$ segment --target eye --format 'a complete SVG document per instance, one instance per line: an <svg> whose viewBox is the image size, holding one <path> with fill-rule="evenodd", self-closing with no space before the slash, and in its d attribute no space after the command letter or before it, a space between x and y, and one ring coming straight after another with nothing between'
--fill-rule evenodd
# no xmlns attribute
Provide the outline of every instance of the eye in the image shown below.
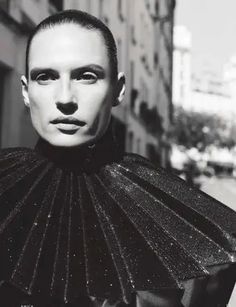
<svg viewBox="0 0 236 307"><path fill-rule="evenodd" d="M53 75L49 73L41 73L37 75L35 79L39 84L46 84L51 81L56 80L56 77Z"/></svg>
<svg viewBox="0 0 236 307"><path fill-rule="evenodd" d="M88 84L94 83L98 80L98 76L95 73L91 72L85 72L83 73L78 75L74 78L78 81L81 81L85 83L90 83Z"/></svg>

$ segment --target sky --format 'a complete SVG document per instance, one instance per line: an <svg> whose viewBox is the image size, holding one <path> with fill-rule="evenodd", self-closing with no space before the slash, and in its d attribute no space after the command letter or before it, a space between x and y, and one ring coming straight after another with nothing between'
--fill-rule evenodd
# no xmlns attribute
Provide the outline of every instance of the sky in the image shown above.
<svg viewBox="0 0 236 307"><path fill-rule="evenodd" d="M189 29L192 34L192 50L193 72L197 71L201 62L214 68L219 73L223 65L231 56L236 55L236 0L176 0L175 21L175 25L184 25Z"/></svg>

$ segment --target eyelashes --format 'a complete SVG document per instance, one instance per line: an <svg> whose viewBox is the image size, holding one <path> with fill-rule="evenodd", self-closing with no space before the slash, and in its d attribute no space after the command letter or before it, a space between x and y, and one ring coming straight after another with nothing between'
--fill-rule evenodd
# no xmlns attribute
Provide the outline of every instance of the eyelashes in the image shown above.
<svg viewBox="0 0 236 307"><path fill-rule="evenodd" d="M34 80L40 82L45 82L51 80L52 80L52 81L57 79L56 77L51 74L47 73L41 73L37 75Z"/></svg>
<svg viewBox="0 0 236 307"><path fill-rule="evenodd" d="M79 67L75 67L75 68L71 70L69 70L65 73L70 75L68 77L70 81L71 82L77 82L87 84L91 84L95 83L99 80L105 79L107 76L108 78L105 68L99 65L95 64L90 64L92 65L87 65ZM62 74L56 69L48 67L34 67L30 72L30 76L31 80L36 82L41 85L47 85L55 82L59 80L60 81L62 77L63 79L63 74Z"/></svg>
<svg viewBox="0 0 236 307"><path fill-rule="evenodd" d="M95 83L98 79L98 78L97 74L96 74L92 72L85 72L81 74L79 74L76 76L72 77L72 79L74 79L78 81L83 81L91 83Z"/></svg>
<svg viewBox="0 0 236 307"><path fill-rule="evenodd" d="M84 83L92 84L96 82L99 78L98 74L97 74L94 72L86 71L88 72L77 73L73 73L71 77L72 80L78 81ZM46 72L42 72L36 75L32 79L40 84L45 85L50 83L59 79L59 77L58 75Z"/></svg>

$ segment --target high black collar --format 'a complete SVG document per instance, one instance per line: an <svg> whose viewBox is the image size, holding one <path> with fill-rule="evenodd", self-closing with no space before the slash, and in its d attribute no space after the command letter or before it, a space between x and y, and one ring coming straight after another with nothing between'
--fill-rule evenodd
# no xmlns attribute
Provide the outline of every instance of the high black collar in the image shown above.
<svg viewBox="0 0 236 307"><path fill-rule="evenodd" d="M122 155L121 151L114 140L112 133L112 129L109 127L105 134L94 145L90 146L87 145L74 147L60 147L54 146L49 143L40 137L35 147L35 151L55 164L61 168L70 170L75 171L84 171L89 172L95 170L100 167L110 162L116 161L120 159Z"/></svg>

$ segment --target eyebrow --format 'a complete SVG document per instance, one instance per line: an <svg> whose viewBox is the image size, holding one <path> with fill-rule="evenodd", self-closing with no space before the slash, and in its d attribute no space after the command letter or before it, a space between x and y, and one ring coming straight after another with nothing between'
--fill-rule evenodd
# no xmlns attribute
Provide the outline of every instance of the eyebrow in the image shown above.
<svg viewBox="0 0 236 307"><path fill-rule="evenodd" d="M58 72L56 70L48 68L35 68L30 71L30 76L31 80L35 80L37 76L41 73L45 73L54 75L58 76Z"/></svg>
<svg viewBox="0 0 236 307"><path fill-rule="evenodd" d="M72 70L71 74L72 78L73 76L87 71L91 72L95 72L100 78L104 78L105 76L105 71L103 67L99 65L95 64L90 64L92 65L87 65L80 67L77 68Z"/></svg>
<svg viewBox="0 0 236 307"><path fill-rule="evenodd" d="M71 76L77 75L78 73L82 73L88 71L94 72L97 73L100 78L103 78L105 75L105 71L103 67L99 65L95 64L91 64L83 66L73 69L71 72ZM45 67L39 68L35 67L37 68L33 68L30 72L30 76L31 80L35 80L37 76L41 73L46 73L51 74L57 76L59 76L59 74L57 70L55 69Z"/></svg>

